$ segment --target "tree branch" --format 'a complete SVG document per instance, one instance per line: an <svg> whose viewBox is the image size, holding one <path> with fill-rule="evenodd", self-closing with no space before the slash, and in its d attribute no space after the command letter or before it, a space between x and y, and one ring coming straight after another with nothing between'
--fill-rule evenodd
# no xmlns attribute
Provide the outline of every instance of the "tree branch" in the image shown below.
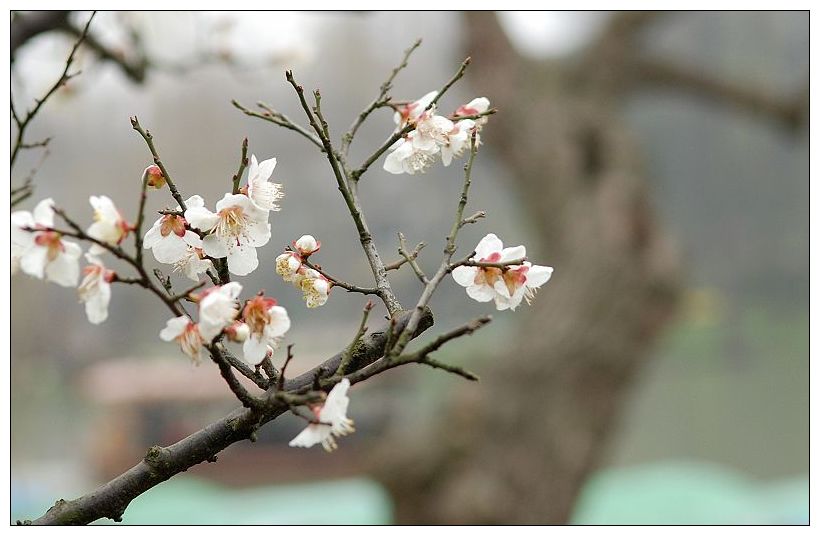
<svg viewBox="0 0 820 536"><path fill-rule="evenodd" d="M342 154L347 155L350 146L358 130L372 112L377 109L389 105L391 98L388 94L392 87L392 82L401 70L407 67L409 58L412 54L422 43L422 39L418 38L405 52L401 63L393 69L390 75L380 87L380 92L378 97L366 108L357 116L347 133L343 136L342 141L341 150Z"/></svg>
<svg viewBox="0 0 820 536"><path fill-rule="evenodd" d="M779 98L743 84L737 84L727 80L721 80L710 76L702 70L676 65L668 60L661 61L651 60L635 60L632 65L634 77L634 83L640 86L658 86L688 93L694 96L726 105L762 118L773 120L790 129L798 129L808 123L809 109L809 88L807 84L804 90L792 98Z"/></svg>
<svg viewBox="0 0 820 536"><path fill-rule="evenodd" d="M276 418L289 409L290 405L282 400L310 391L316 378L330 378L338 368L346 352L342 351L312 370L293 379L285 381L283 386L288 396L276 396L275 388L268 389L266 403L258 409L239 408L223 418L168 447L152 447L143 460L121 475L88 494L72 501L60 500L41 517L30 522L35 525L77 525L90 523L104 517L120 522L127 507L133 499L160 483L200 463L207 461L214 462L218 453L233 443L246 439L250 439L259 427ZM390 322L363 337L351 353L350 364L351 373L378 360L383 354ZM429 309L418 326L416 336L432 325L433 319ZM410 314L406 312L399 315L397 326L405 326Z"/></svg>
<svg viewBox="0 0 820 536"><path fill-rule="evenodd" d="M69 80L79 74L79 72L68 74L73 63L76 53L80 46L88 37L88 32L90 25L96 14L96 10L90 17L82 30L69 55L67 59L63 70L59 78L52 84L43 97L35 100L35 106L30 110L26 112L25 117L21 117L15 108L13 94L10 98L10 105L12 118L17 128L17 133L10 160L10 168L13 168L19 154L20 150L32 147L37 145L26 144L24 141L25 132L30 123L38 113L43 105L48 101L53 94Z"/></svg>

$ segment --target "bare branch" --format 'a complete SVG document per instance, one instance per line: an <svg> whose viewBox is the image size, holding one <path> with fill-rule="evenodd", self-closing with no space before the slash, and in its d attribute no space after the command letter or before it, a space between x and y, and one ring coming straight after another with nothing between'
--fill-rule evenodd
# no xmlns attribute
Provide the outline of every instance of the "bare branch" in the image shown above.
<svg viewBox="0 0 820 536"><path fill-rule="evenodd" d="M243 173L248 164L248 160L247 156L248 150L248 139L246 136L243 140L241 147L241 154L239 167L237 173L233 176L232 183L233 184L232 191L233 194L238 194L240 190L240 184Z"/></svg>
<svg viewBox="0 0 820 536"><path fill-rule="evenodd" d="M365 218L354 192L349 187L331 142L325 133L327 128L317 101L316 112L324 126L320 126L315 115L305 99L303 87L297 84L291 71L286 71L286 77L295 90L312 127L320 139L325 149L325 153L336 179L338 188L344 199L359 234L359 239L368 261L376 283L377 295L381 298L391 315L395 315L403 309L395 296L389 283L383 263L373 240Z"/></svg>
<svg viewBox="0 0 820 536"><path fill-rule="evenodd" d="M231 100L232 105L241 111L246 115L264 120L285 128L289 129L298 133L307 139L323 152L325 150L320 139L303 127L293 122L286 116L268 106L260 101L256 104L265 111L262 113L251 110L247 108L235 100Z"/></svg>
<svg viewBox="0 0 820 536"><path fill-rule="evenodd" d="M141 126L136 116L130 118L132 128L140 134L146 143L152 155L154 163L159 167L173 197L177 202L183 213L187 208L182 196L179 192L174 182L162 161L157 151L153 141L153 137L150 132Z"/></svg>
<svg viewBox="0 0 820 536"><path fill-rule="evenodd" d="M10 107L13 119L17 128L17 132L10 160L10 168L14 167L16 161L20 151L25 148L29 148L38 144L26 144L24 140L25 133L27 128L43 106L59 88L63 86L70 79L79 74L79 72L68 74L74 61L76 53L83 41L87 39L90 25L96 15L96 11L92 13L71 50L70 54L66 60L64 68L59 78L52 84L43 97L35 100L35 104L33 108L26 112L25 116L21 118L15 107L14 102L13 95L10 96Z"/></svg>
<svg viewBox="0 0 820 536"><path fill-rule="evenodd" d="M312 269L319 273L329 281L333 286L337 286L344 289L349 292L359 293L367 295L379 294L379 290L376 288L353 285L328 274L318 265L312 263L306 258L301 261L307 267Z"/></svg>
<svg viewBox="0 0 820 536"><path fill-rule="evenodd" d="M746 84L739 84L726 80L721 80L710 76L703 71L674 64L667 61L637 60L632 63L634 82L638 84L662 86L673 90L686 92L694 96L730 106L742 111L768 119L772 119L789 128L797 129L808 123L809 103L808 83L803 91L792 98L780 98L755 89Z"/></svg>
<svg viewBox="0 0 820 536"><path fill-rule="evenodd" d="M380 87L380 92L378 97L372 101L370 105L361 112L342 139L341 152L346 156L350 146L358 130L370 114L377 109L385 106L389 106L391 99L388 94L392 87L392 82L401 70L407 67L409 58L412 54L422 43L422 39L418 38L410 47L404 51L404 55L400 64L392 70L390 75Z"/></svg>
<svg viewBox="0 0 820 536"><path fill-rule="evenodd" d="M429 281L427 277L416 261L419 253L426 245L424 242L420 242L412 251L408 251L406 244L406 240L402 232L398 232L399 245L398 252L403 257L403 259L385 267L388 270L398 269L406 263L410 265L416 275L422 283L426 285Z"/></svg>

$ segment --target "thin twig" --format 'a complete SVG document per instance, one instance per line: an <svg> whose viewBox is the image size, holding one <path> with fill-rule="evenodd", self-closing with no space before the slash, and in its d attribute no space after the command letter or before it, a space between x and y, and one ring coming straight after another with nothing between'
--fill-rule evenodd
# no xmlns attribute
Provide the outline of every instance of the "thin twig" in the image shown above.
<svg viewBox="0 0 820 536"><path fill-rule="evenodd" d="M206 346L212 359L218 366L221 374L231 390L244 407L251 409L255 409L261 405L262 400L250 394L247 390L238 380L233 372L233 368L225 356L222 349L216 344Z"/></svg>
<svg viewBox="0 0 820 536"><path fill-rule="evenodd" d="M276 382L276 391L282 391L284 386L285 379L286 379L285 375L287 368L294 356L292 352L293 344L288 344L286 354L286 359L282 367Z"/></svg>
<svg viewBox="0 0 820 536"><path fill-rule="evenodd" d="M17 133L10 161L10 168L13 168L21 149L37 146L37 144L26 144L24 141L25 132L30 123L38 113L42 107L56 91L72 78L80 74L80 71L70 74L68 73L72 65L77 51L82 43L86 40L91 23L97 12L93 11L73 47L66 61L63 71L58 79L48 90L43 97L35 100L35 105L31 110L27 111L25 117L21 118L14 105L13 94L10 99L10 105L12 117L17 127Z"/></svg>
<svg viewBox="0 0 820 536"><path fill-rule="evenodd" d="M347 371L353 358L355 348L357 346L367 330L366 324L370 313L374 306L373 302L368 301L364 307L360 324L356 333L353 339L346 349L343 355L339 365L335 372L335 376L343 377Z"/></svg>
<svg viewBox="0 0 820 536"><path fill-rule="evenodd" d="M261 102L256 105L266 111L262 113L251 110L247 108L235 100L231 100L232 105L241 111L246 115L264 120L299 133L324 152L324 148L320 140L306 129L290 120L287 116L276 111Z"/></svg>
<svg viewBox="0 0 820 536"><path fill-rule="evenodd" d="M358 293L368 295L379 295L379 289L371 287L363 287L351 284L332 276L326 272L318 265L312 263L307 259L303 257L302 263L309 268L314 270L320 274L330 282L333 286L337 286L344 289L349 292Z"/></svg>
<svg viewBox="0 0 820 536"><path fill-rule="evenodd" d="M374 243L364 215L359 205L357 197L348 186L346 178L348 174L343 174L337 155L329 138L325 135L326 127L320 126L319 121L326 125L317 101L316 114L312 111L305 98L303 87L296 83L291 70L286 72L286 78L296 92L303 109L309 120L311 126L319 137L325 149L325 153L334 174L338 188L344 199L359 234L360 242L367 258L376 283L377 294L384 303L391 315L395 315L402 310L401 304L395 296L390 285L383 263Z"/></svg>
<svg viewBox="0 0 820 536"><path fill-rule="evenodd" d="M142 127L139 122L137 116L130 118L132 128L140 134L146 143L152 155L154 163L159 167L173 197L177 202L183 213L187 208L182 196L179 192L174 182L160 158L153 141L153 137L150 132Z"/></svg>
<svg viewBox="0 0 820 536"><path fill-rule="evenodd" d="M390 75L380 87L380 91L379 96L370 103L370 105L361 112L354 121L346 134L342 138L341 150L342 154L347 155L351 144L358 130L372 112L381 107L388 106L391 99L388 94L392 87L392 82L401 70L407 67L409 58L412 54L422 43L422 39L419 38L405 51L401 63L392 70Z"/></svg>
<svg viewBox="0 0 820 536"><path fill-rule="evenodd" d="M403 264L408 263L420 281L426 285L429 281L426 275L416 261L419 253L426 244L422 242L415 247L413 251L408 251L405 236L400 231L398 234L399 245L398 252L403 258L403 259L393 264L386 266L387 270L400 268Z"/></svg>
<svg viewBox="0 0 820 536"><path fill-rule="evenodd" d="M241 154L239 167L237 173L233 176L232 183L233 183L232 192L234 194L238 194L240 190L240 185L241 179L245 169L248 164L248 160L247 156L248 150L248 139L246 136L243 140L241 148Z"/></svg>

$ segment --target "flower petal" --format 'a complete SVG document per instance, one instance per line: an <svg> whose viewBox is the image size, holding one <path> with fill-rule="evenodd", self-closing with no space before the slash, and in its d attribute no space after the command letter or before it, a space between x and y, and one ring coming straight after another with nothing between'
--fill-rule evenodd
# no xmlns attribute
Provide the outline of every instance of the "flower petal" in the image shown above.
<svg viewBox="0 0 820 536"><path fill-rule="evenodd" d="M501 251L501 255L500 262L511 261L521 259L526 257L526 250L525 246L521 245L516 247L505 248Z"/></svg>
<svg viewBox="0 0 820 536"><path fill-rule="evenodd" d="M478 268L470 266L459 266L452 271L452 277L460 286L469 287L473 285L477 274Z"/></svg>
<svg viewBox="0 0 820 536"><path fill-rule="evenodd" d="M228 244L226 242L215 235L207 235L202 241L202 247L206 255L215 258L223 258L228 256L229 252Z"/></svg>
<svg viewBox="0 0 820 536"><path fill-rule="evenodd" d="M228 260L228 266L230 273L241 276L247 275L255 270L259 265L256 249L252 246L243 244L233 248L229 251L227 256Z"/></svg>
<svg viewBox="0 0 820 536"><path fill-rule="evenodd" d="M266 335L270 338L279 337L285 334L289 330L291 323L286 309L281 306L274 306L269 309L269 313L271 317L271 321L266 328Z"/></svg>
<svg viewBox="0 0 820 536"><path fill-rule="evenodd" d="M484 236L475 248L476 254L476 258L480 259L489 257L493 252L501 252L503 248L503 243L495 234L491 233Z"/></svg>
<svg viewBox="0 0 820 536"><path fill-rule="evenodd" d="M54 203L52 198L48 198L39 202L34 209L33 214L33 219L35 223L47 227L53 227L54 214L53 207Z"/></svg>
<svg viewBox="0 0 820 536"><path fill-rule="evenodd" d="M553 272L553 268L545 266L532 265L527 272L525 285L531 288L535 287L535 288L539 287L549 281Z"/></svg>
<svg viewBox="0 0 820 536"><path fill-rule="evenodd" d="M170 342L183 333L187 327L190 321L187 317L181 316L174 318L168 320L164 329L159 334L160 338L164 341Z"/></svg>
<svg viewBox="0 0 820 536"><path fill-rule="evenodd" d="M243 352L245 361L250 364L256 364L262 361L267 352L267 342L261 337L256 334L252 334L243 342Z"/></svg>
<svg viewBox="0 0 820 536"><path fill-rule="evenodd" d="M486 302L490 301L495 297L497 293L492 288L487 285L474 285L467 287L467 295L478 302Z"/></svg>
<svg viewBox="0 0 820 536"><path fill-rule="evenodd" d="M154 256L159 263L172 264L181 260L187 255L188 249L188 245L179 237L176 234L172 233L157 242L152 249Z"/></svg>
<svg viewBox="0 0 820 536"><path fill-rule="evenodd" d="M194 206L188 208L185 212L184 217L191 227L204 231L209 231L215 227L219 220L219 216L203 206Z"/></svg>

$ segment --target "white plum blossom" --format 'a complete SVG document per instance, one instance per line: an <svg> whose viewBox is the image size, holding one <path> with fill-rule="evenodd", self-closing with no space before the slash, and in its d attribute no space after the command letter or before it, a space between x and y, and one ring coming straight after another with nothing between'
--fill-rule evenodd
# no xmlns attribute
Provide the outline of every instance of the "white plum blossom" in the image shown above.
<svg viewBox="0 0 820 536"><path fill-rule="evenodd" d="M437 148L447 143L449 134L454 130L454 123L445 117L439 115L435 115L435 106L428 111L423 113L420 117L414 130L415 133L411 140L416 149L435 153Z"/></svg>
<svg viewBox="0 0 820 536"><path fill-rule="evenodd" d="M278 256L275 261L275 269L278 275L282 277L284 281L296 284L301 277L299 271L302 265L302 260L298 253L288 251Z"/></svg>
<svg viewBox="0 0 820 536"><path fill-rule="evenodd" d="M524 260L520 265L513 265L506 268L494 267L459 266L453 270L452 275L455 281L466 288L468 296L479 302L488 302L494 300L497 310L515 310L524 298L529 304L538 288L549 280L554 270L550 267L534 265ZM485 236L475 248L474 261L489 263L502 263L526 258L526 250L524 245L505 249L502 242L496 235L491 233Z"/></svg>
<svg viewBox="0 0 820 536"><path fill-rule="evenodd" d="M394 120L399 130L405 127L408 123L416 121L424 112L427 107L438 95L438 91L431 91L416 101L398 107L394 115Z"/></svg>
<svg viewBox="0 0 820 536"><path fill-rule="evenodd" d="M472 100L468 103L459 107L453 116L474 116L488 111L490 106L490 101L485 97L479 97ZM483 126L489 119L485 116L478 119L477 122L479 127Z"/></svg>
<svg viewBox="0 0 820 536"><path fill-rule="evenodd" d="M346 378L334 386L327 396L324 404L316 405L311 408L315 416L317 422L310 424L291 441L288 446L308 448L320 443L326 451L330 452L337 448L335 437L342 437L355 431L353 421L346 416L349 403L347 392L350 387L350 381Z"/></svg>
<svg viewBox="0 0 820 536"><path fill-rule="evenodd" d="M383 169L393 174L399 174L406 173L411 175L423 173L435 162L439 149L437 143L430 146L425 145L424 143L418 144L414 141L418 136L415 131L411 131L407 136L397 141L391 148L392 152L389 153L384 162Z"/></svg>
<svg viewBox="0 0 820 536"><path fill-rule="evenodd" d="M184 254L180 259L173 263L174 267L172 271L181 273L193 281L199 281L200 275L204 273L213 266L211 260L206 258L203 249L188 246Z"/></svg>
<svg viewBox="0 0 820 536"><path fill-rule="evenodd" d="M284 197L281 184L270 182L269 180L277 163L276 157L258 163L255 155L252 155L250 164L247 184L245 192L256 208L266 211L279 211L280 208L277 202Z"/></svg>
<svg viewBox="0 0 820 536"><path fill-rule="evenodd" d="M237 282L231 282L224 285L213 287L199 294L199 332L205 342L209 344L216 337L227 327L233 323L239 313L239 306L237 299L242 289L242 285Z"/></svg>
<svg viewBox="0 0 820 536"><path fill-rule="evenodd" d="M186 220L181 215L167 214L160 217L146 233L143 240L143 248L151 249L157 261L166 264L174 264L188 255L189 248L202 248L202 242L198 235L190 230L186 229Z"/></svg>
<svg viewBox="0 0 820 536"><path fill-rule="evenodd" d="M166 326L159 334L161 339L167 342L176 341L179 345L182 351L192 359L197 364L199 363L201 351L204 341L200 333L198 324L193 323L187 316L181 316L167 320Z"/></svg>
<svg viewBox="0 0 820 536"><path fill-rule="evenodd" d="M202 206L189 207L184 214L186 220L192 227L208 233L202 241L202 248L207 255L214 258L227 258L229 272L238 275L246 275L258 268L257 247L263 246L269 241L271 234L270 225L268 221L268 212L257 207L247 195L227 193L216 205L216 214Z"/></svg>
<svg viewBox="0 0 820 536"><path fill-rule="evenodd" d="M444 166L449 166L454 157L460 157L470 145L470 140L471 132L475 126L475 122L469 119L465 119L457 122L449 133L445 143L440 147L442 162ZM478 137L475 142L478 143Z"/></svg>
<svg viewBox="0 0 820 536"><path fill-rule="evenodd" d="M89 322L93 324L100 324L108 318L108 308L111 296L111 284L116 275L114 271L106 268L100 259L87 253L85 257L90 264L83 269L85 275L78 288L80 301L85 304L85 309Z"/></svg>
<svg viewBox="0 0 820 536"><path fill-rule="evenodd" d="M243 349L245 361L249 363L259 363L265 357L269 346L276 349L279 340L290 328L291 322L285 308L278 305L275 299L259 295L248 301L243 309L242 319L249 330L247 337L244 341Z"/></svg>
<svg viewBox="0 0 820 536"><path fill-rule="evenodd" d="M312 254L318 252L321 246L321 242L316 240L312 235L304 235L292 243L294 250L298 252L302 258L307 258Z"/></svg>
<svg viewBox="0 0 820 536"><path fill-rule="evenodd" d="M86 231L89 236L112 246L120 244L132 229L130 225L122 216L111 199L104 195L102 196L90 196L89 200L93 210L93 222ZM106 252L105 248L97 244L93 244L89 249L90 254L97 255Z"/></svg>
<svg viewBox="0 0 820 536"><path fill-rule="evenodd" d="M40 279L44 278L65 287L75 287L79 279L79 259L83 251L77 244L62 239L62 235L49 229L53 228L54 219L53 200L49 198L38 203L33 212L23 211L16 211L11 214L11 237L12 273L18 269L29 275Z"/></svg>
<svg viewBox="0 0 820 536"><path fill-rule="evenodd" d="M303 266L299 274L301 276L295 283L301 289L308 308L314 308L322 306L327 302L329 293L331 286L330 281L317 271Z"/></svg>

